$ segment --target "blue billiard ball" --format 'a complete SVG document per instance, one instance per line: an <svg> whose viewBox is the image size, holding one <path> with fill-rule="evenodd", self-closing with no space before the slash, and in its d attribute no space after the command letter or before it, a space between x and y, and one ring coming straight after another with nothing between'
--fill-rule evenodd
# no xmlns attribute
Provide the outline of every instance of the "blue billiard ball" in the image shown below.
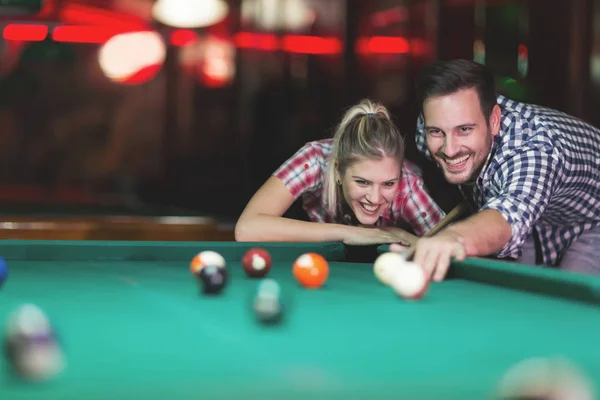
<svg viewBox="0 0 600 400"><path fill-rule="evenodd" d="M281 298L281 289L279 284L273 279L264 279L258 286L257 292L253 302L253 307L255 315L260 322L266 324L278 324L283 318L283 306Z"/></svg>
<svg viewBox="0 0 600 400"><path fill-rule="evenodd" d="M5 261L1 256L0 259L0 286L1 288L6 279L8 275L8 267Z"/></svg>

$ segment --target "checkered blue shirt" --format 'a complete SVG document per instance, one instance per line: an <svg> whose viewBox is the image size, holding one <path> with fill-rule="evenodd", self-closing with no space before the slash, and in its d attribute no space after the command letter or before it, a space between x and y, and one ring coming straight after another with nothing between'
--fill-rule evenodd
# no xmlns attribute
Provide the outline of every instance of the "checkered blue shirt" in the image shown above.
<svg viewBox="0 0 600 400"><path fill-rule="evenodd" d="M497 100L502 112L501 132L496 136L486 163L472 190L472 201L480 210L495 209L503 215L512 227L512 237L505 247L495 255L502 258L519 258L522 253L521 246L535 228L541 244L544 265L555 265L565 249L584 232L600 225L600 130L578 119L555 110L539 106L517 102L500 95ZM423 117L419 116L417 124L416 144L419 150L431 158L431 153L426 149Z"/></svg>

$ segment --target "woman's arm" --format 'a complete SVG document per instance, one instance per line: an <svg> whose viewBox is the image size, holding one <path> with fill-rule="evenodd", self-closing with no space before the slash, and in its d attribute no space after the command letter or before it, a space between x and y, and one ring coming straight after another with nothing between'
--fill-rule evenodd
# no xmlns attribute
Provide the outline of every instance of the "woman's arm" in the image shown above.
<svg viewBox="0 0 600 400"><path fill-rule="evenodd" d="M394 232L375 228L369 228L330 223L324 223L300 221L282 217L282 216L294 202L294 198L281 180L276 177L271 176L252 198L238 220L235 229L235 238L237 242L262 241L283 242L294 241L307 242L342 241L348 244L375 244L402 241Z"/></svg>

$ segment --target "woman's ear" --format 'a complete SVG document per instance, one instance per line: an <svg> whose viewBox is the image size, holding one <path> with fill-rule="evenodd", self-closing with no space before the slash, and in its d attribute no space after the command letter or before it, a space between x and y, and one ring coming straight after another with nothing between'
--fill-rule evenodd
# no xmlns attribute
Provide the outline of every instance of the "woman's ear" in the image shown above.
<svg viewBox="0 0 600 400"><path fill-rule="evenodd" d="M340 185L341 183L341 175L339 171L339 165L337 161L335 161L334 166L335 175L335 180L336 184Z"/></svg>

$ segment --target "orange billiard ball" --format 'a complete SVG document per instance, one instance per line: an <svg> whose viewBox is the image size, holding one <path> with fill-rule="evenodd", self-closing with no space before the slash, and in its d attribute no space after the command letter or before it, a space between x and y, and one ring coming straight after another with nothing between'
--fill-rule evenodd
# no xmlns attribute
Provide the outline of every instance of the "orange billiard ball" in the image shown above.
<svg viewBox="0 0 600 400"><path fill-rule="evenodd" d="M226 268L226 261L222 255L214 251L202 251L193 258L190 263L190 271L192 275L199 276L201 270L208 265L224 269Z"/></svg>
<svg viewBox="0 0 600 400"><path fill-rule="evenodd" d="M307 288L317 288L322 286L327 280L329 273L329 268L327 260L319 254L313 253L307 253L302 255L294 262L293 269L293 274L297 281L303 286Z"/></svg>

